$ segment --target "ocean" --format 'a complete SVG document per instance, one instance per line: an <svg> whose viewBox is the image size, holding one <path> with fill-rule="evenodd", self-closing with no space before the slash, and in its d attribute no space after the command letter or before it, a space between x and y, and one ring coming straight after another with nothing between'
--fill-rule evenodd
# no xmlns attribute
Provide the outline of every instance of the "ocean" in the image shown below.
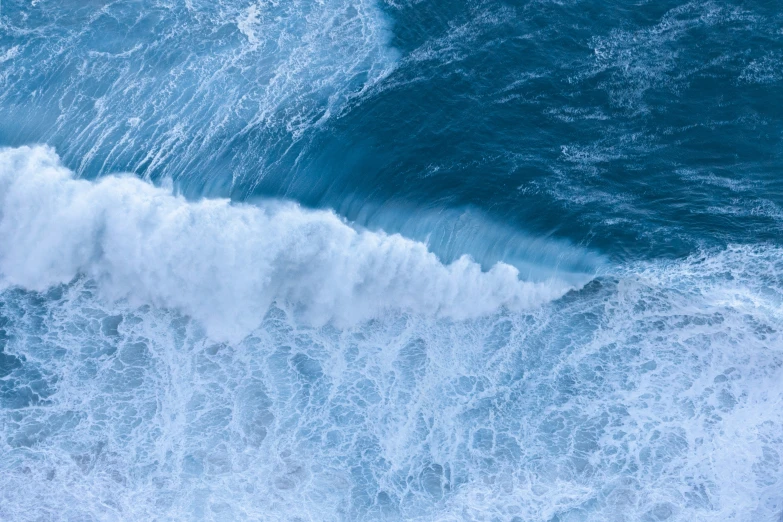
<svg viewBox="0 0 783 522"><path fill-rule="evenodd" d="M0 0L0 521L503 521L524 522L783 521L783 4L777 1L413 0Z"/></svg>

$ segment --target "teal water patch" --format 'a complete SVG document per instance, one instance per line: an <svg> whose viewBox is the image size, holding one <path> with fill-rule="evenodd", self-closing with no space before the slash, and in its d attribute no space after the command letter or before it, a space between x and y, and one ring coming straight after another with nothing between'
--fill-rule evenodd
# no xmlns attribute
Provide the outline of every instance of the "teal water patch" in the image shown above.
<svg viewBox="0 0 783 522"><path fill-rule="evenodd" d="M764 2L656 2L630 9L618 2L357 2L189 2L179 5L147 0L120 5L97 2L52 10L46 2L5 1L0 36L0 145L43 143L55 146L69 167L86 178L122 171L173 184L189 197L228 196L235 200L280 196L313 207L342 208L358 200L373 208L391 203L416 210L475 208L490 219L535 237L550 236L592 246L619 260L684 257L705 247L781 240L781 107L778 100L783 43L780 12Z"/></svg>

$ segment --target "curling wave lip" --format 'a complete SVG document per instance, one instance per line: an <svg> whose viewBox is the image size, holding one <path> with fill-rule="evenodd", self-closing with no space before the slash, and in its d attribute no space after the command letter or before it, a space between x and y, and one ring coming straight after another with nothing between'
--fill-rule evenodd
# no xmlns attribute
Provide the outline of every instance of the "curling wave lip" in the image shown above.
<svg viewBox="0 0 783 522"><path fill-rule="evenodd" d="M41 291L83 275L96 281L105 297L178 309L204 323L213 338L238 340L257 326L270 304L277 300L292 305L309 324L353 324L392 309L456 319L476 317L504 307L517 310L533 307L561 297L575 285L555 278L539 282L520 281L516 267L500 262L483 272L480 265L464 255L446 266L422 243L399 236L354 228L329 211L307 211L292 203L274 202L263 206L235 205L225 200L188 201L133 177L108 176L96 181L75 180L50 147L7 149L0 151L0 241L7 246L0 255L1 283Z"/></svg>

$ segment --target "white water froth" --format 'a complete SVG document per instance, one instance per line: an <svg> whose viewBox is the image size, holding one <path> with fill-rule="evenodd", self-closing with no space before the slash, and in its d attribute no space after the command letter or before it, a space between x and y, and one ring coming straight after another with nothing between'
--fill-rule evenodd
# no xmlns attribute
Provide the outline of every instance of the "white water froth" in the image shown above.
<svg viewBox="0 0 783 522"><path fill-rule="evenodd" d="M289 312L273 307L253 334L235 344L209 343L195 323L174 312L124 303L108 306L96 294L95 285L84 279L42 294L9 288L0 294L0 517L5 520L432 520L587 521L779 522L783 513L783 314L783 252L774 246L735 247L678 262L631 265L549 305L525 313L501 313L469 321L435 321L428 317L391 313L349 329L302 327Z"/></svg>
<svg viewBox="0 0 783 522"><path fill-rule="evenodd" d="M5 149L0 152L0 254L0 284L39 291L71 281L80 274L96 281L105 297L177 309L202 322L212 338L237 341L256 328L272 302L293 307L309 324L353 324L392 309L458 319L474 317L505 307L520 310L563 296L572 287L564 281L520 282L517 268L498 262L487 273L466 255L445 266L422 244L396 235L354 229L331 212L305 210L293 204L276 202L255 206L231 204L228 200L190 201L130 176L109 176L96 181L76 180L50 147Z"/></svg>

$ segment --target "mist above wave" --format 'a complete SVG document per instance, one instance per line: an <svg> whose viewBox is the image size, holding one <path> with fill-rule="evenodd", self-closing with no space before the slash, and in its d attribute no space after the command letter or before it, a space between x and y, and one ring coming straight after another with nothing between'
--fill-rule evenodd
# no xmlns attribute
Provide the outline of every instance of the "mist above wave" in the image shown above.
<svg viewBox="0 0 783 522"><path fill-rule="evenodd" d="M466 255L444 265L424 244L396 235L357 229L330 212L306 210L292 203L268 202L256 206L231 204L228 200L202 200L193 202L131 176L109 176L96 181L76 180L52 149L38 145L0 151L0 241L5 247L0 254L0 283L38 291L69 282L80 275L96 280L104 297L178 309L203 323L212 338L237 340L256 327L272 302L291 306L306 322L348 324L394 309L457 319L475 317L504 307L523 309L558 298L574 287L572 283L553 278L539 282L520 281L518 269L500 261L486 271Z"/></svg>

